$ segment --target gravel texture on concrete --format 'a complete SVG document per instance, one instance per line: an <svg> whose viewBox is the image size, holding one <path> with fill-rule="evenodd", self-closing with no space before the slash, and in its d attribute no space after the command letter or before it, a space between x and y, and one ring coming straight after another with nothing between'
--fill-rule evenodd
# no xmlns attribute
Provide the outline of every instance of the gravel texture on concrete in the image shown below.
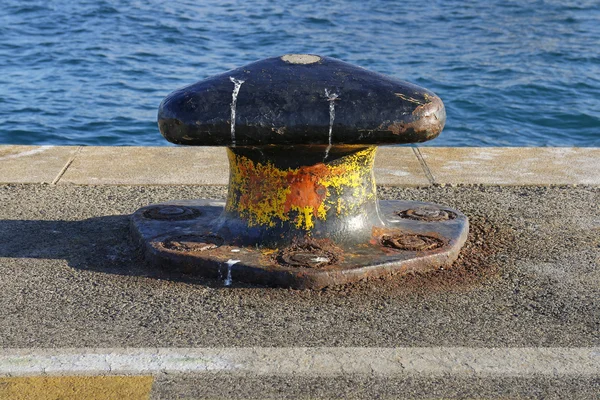
<svg viewBox="0 0 600 400"><path fill-rule="evenodd" d="M475 186L411 188L380 187L380 198L430 201L461 209L471 220L471 234L462 255L452 268L423 275L414 274L313 291L302 291L234 283L226 288L221 281L189 278L146 267L129 240L128 215L143 205L167 200L201 198L224 198L226 187L194 186L98 186L4 185L0 187L0 337L1 347L118 347L363 346L576 347L600 345L600 187L509 187Z"/></svg>
<svg viewBox="0 0 600 400"><path fill-rule="evenodd" d="M396 378L378 378L362 376L324 377L244 377L230 376L226 374L199 376L190 375L176 375L157 378L154 383L150 399L172 399L176 398L195 399L307 399L325 398L362 399L542 399L560 399L597 400L600 389L600 378L589 378L532 377L526 378L485 378L473 377L463 378L454 376L431 378L419 376L412 376Z"/></svg>

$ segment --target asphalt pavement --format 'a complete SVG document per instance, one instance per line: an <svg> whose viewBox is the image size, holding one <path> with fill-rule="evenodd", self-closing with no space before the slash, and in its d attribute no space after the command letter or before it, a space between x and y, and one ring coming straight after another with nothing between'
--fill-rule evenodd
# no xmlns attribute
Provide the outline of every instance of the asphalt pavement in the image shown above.
<svg viewBox="0 0 600 400"><path fill-rule="evenodd" d="M432 186L420 188L380 187L379 198L429 201L457 208L470 218L471 230L466 247L452 268L431 273L372 280L314 291L264 287L236 282L226 288L222 281L182 276L146 266L129 237L129 215L142 205L176 199L225 198L225 186L96 186L13 184L0 187L0 347L5 348L274 347L439 347L500 348L517 347L585 348L600 346L600 188L583 186ZM338 377L333 379L310 377L260 379L256 377L234 378L221 374L200 377L183 375L162 376L153 396L232 397L232 387L247 388L234 393L243 397L277 397L277 393L306 395L302 388L315 386L310 398L352 392L358 397L446 397L483 396L561 397L566 393L579 393L578 398L592 398L600 392L599 375L551 379L547 377L499 377L475 379L425 378ZM185 379L188 385L175 383Z"/></svg>

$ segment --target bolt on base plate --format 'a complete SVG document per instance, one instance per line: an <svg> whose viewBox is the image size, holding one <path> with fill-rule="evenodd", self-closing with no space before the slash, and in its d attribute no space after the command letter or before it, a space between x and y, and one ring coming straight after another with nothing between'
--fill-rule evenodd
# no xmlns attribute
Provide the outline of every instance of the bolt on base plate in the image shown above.
<svg viewBox="0 0 600 400"><path fill-rule="evenodd" d="M293 243L284 248L269 248L257 246L236 246L212 232L214 222L222 213L225 202L201 199L176 201L146 206L136 211L131 218L131 234L140 245L147 261L151 264L171 271L223 280L226 285L236 281L302 289L313 289L359 281L369 277L384 277L418 271L428 271L450 266L457 257L468 236L468 218L458 211L436 204L401 200L379 201L380 215L386 226L373 226L371 241L356 245L339 245L328 239L308 239Z"/></svg>

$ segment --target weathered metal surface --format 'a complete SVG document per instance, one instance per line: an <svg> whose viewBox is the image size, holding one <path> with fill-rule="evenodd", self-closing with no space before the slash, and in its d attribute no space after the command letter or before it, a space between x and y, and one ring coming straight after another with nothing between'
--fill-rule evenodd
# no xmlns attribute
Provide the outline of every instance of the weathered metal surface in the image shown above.
<svg viewBox="0 0 600 400"><path fill-rule="evenodd" d="M160 105L158 116L159 127L165 138L174 143L189 145L246 145L370 144L423 142L434 138L442 131L446 117L444 105L438 96L424 88L331 58L312 55L287 55L258 61L182 88L168 95Z"/></svg>
<svg viewBox="0 0 600 400"><path fill-rule="evenodd" d="M243 147L230 148L228 152L230 161L230 178L229 191L225 211L215 224L216 232L232 243L243 245L254 245L278 247L306 237L315 239L328 238L340 243L360 243L369 240L371 227L381 225L377 208L376 190L372 170L376 147L352 146L333 146L324 161L324 149L317 146L273 146L253 148Z"/></svg>
<svg viewBox="0 0 600 400"><path fill-rule="evenodd" d="M226 285L233 280L304 288L315 288L379 276L447 266L456 258L468 232L468 220L457 211L415 202L378 202L373 171L376 144L422 142L436 137L443 128L446 116L443 103L435 94L423 88L327 57L291 54L256 62L175 91L165 98L159 107L158 122L163 137L174 143L189 145L227 145L230 165L229 189L226 204L218 205L202 200L149 207L138 211L132 216L132 228L150 262L165 268L193 274L225 278Z"/></svg>
<svg viewBox="0 0 600 400"><path fill-rule="evenodd" d="M207 200L171 201L142 208L133 214L131 222L132 231L142 247L146 258L151 264L171 271L226 280L228 275L233 282L245 282L299 288L316 288L353 282L371 277L384 277L416 271L426 271L449 266L456 258L467 237L469 220L459 211L428 203L404 201L379 201L380 215L385 225L372 227L370 240L360 244L341 244L329 239L298 239L289 245L278 248L263 247L254 245L242 246L234 244L214 233L216 223L224 209L226 203ZM153 207L168 207L189 208L197 211L194 219L169 220L148 218L146 211ZM440 221L420 221L399 216L409 210L419 209L426 206L429 210L440 209L456 217Z"/></svg>

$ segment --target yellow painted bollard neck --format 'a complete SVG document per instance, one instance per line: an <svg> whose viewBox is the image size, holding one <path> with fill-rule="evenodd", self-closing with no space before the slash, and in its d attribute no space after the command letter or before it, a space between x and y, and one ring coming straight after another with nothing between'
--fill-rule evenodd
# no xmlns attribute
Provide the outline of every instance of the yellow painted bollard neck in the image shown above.
<svg viewBox="0 0 600 400"><path fill-rule="evenodd" d="M219 220L220 233L231 238L237 235L244 244L257 240L262 244L287 244L295 238L304 237L322 238L334 236L338 242L360 242L369 237L372 225L381 225L378 215L376 189L373 173L373 165L376 147L371 146L262 146L229 148L230 176L228 197L224 213Z"/></svg>

